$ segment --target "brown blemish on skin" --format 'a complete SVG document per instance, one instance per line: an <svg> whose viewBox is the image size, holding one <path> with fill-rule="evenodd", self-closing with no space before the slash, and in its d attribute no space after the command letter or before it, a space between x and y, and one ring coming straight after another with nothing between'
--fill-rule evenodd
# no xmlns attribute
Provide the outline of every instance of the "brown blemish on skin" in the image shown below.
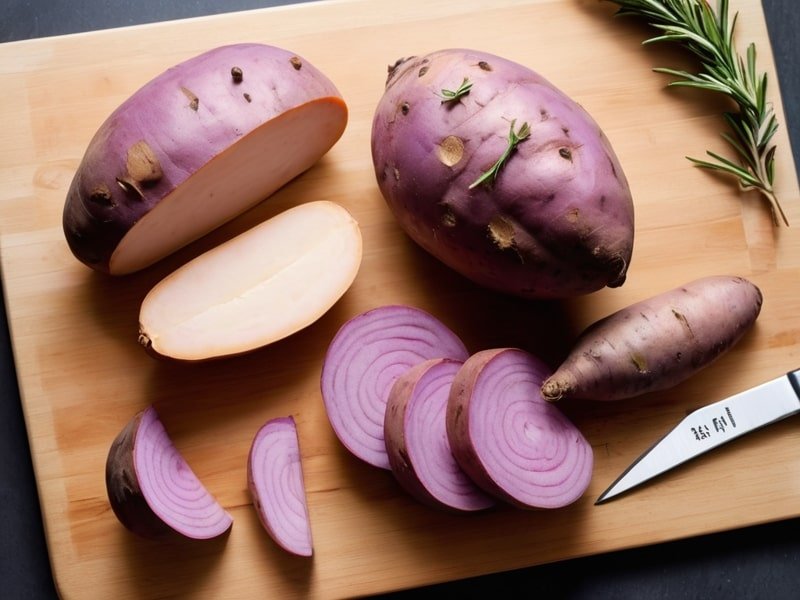
<svg viewBox="0 0 800 600"><path fill-rule="evenodd" d="M605 155L609 163L611 169L612 175L616 178L614 179L619 179L614 161L612 159L609 155Z"/></svg>
<svg viewBox="0 0 800 600"><path fill-rule="evenodd" d="M140 330L137 340L143 347L148 348L152 345L152 341L146 333Z"/></svg>
<svg viewBox="0 0 800 600"><path fill-rule="evenodd" d="M294 69L299 71L302 67L302 63L301 59L297 56L292 56L289 60L290 63Z"/></svg>
<svg viewBox="0 0 800 600"><path fill-rule="evenodd" d="M451 228L455 227L457 223L456 216L451 207L445 204L443 213L441 217L441 222L443 226L447 228Z"/></svg>
<svg viewBox="0 0 800 600"><path fill-rule="evenodd" d="M404 448L398 448L398 454L400 459L402 463L401 467L405 470L410 470L410 460L408 454Z"/></svg>
<svg viewBox="0 0 800 600"><path fill-rule="evenodd" d="M387 77L386 84L387 88L400 66L409 60L413 59L414 55L409 57L402 57L396 60L394 64L387 66Z"/></svg>
<svg viewBox="0 0 800 600"><path fill-rule="evenodd" d="M429 68L429 65L428 67L427 65L420 68L418 73L418 77L422 77L428 72Z"/></svg>
<svg viewBox="0 0 800 600"><path fill-rule="evenodd" d="M95 203L108 206L112 206L113 204L110 191L105 183L101 183L94 188L90 193L89 200Z"/></svg>
<svg viewBox="0 0 800 600"><path fill-rule="evenodd" d="M559 147L559 155L563 158L572 162L572 154L569 148L565 147L561 147L560 149Z"/></svg>
<svg viewBox="0 0 800 600"><path fill-rule="evenodd" d="M567 212L565 216L568 222L575 224L579 220L580 213L578 208L574 208Z"/></svg>
<svg viewBox="0 0 800 600"><path fill-rule="evenodd" d="M490 237L500 250L504 250L513 247L515 242L514 235L514 228L512 223L506 218L499 214L494 216L487 226Z"/></svg>
<svg viewBox="0 0 800 600"><path fill-rule="evenodd" d="M159 161L151 147L144 140L140 140L128 149L126 161L126 167L128 175L134 182L145 184L150 184L154 183L162 178L163 174Z"/></svg>
<svg viewBox="0 0 800 600"><path fill-rule="evenodd" d="M410 106L408 102L403 102L401 105L400 109L403 115L407 115L410 109Z"/></svg>
<svg viewBox="0 0 800 600"><path fill-rule="evenodd" d="M457 136L451 135L443 139L441 143L437 147L437 156L444 165L451 167L461 161L464 151L464 143L462 139Z"/></svg>
<svg viewBox="0 0 800 600"><path fill-rule="evenodd" d="M689 337L693 338L694 334L692 329L687 319L684 314L673 308L671 309L674 316L687 331L689 335Z"/></svg>
<svg viewBox="0 0 800 600"><path fill-rule="evenodd" d="M249 103L253 102L249 93L244 93L243 96L245 100Z"/></svg>
<svg viewBox="0 0 800 600"><path fill-rule="evenodd" d="M646 359L641 355L637 353L631 353L630 358L632 362L636 368L638 372L644 374L648 372Z"/></svg>
<svg viewBox="0 0 800 600"><path fill-rule="evenodd" d="M492 67L491 66L488 62L484 61L480 61L479 63L478 61L478 67L483 70L486 71L492 71Z"/></svg>
<svg viewBox="0 0 800 600"><path fill-rule="evenodd" d="M189 105L188 105L190 109L196 112L199 107L199 98L192 92L187 88L182 86L181 89L182 93L189 99Z"/></svg>
<svg viewBox="0 0 800 600"><path fill-rule="evenodd" d="M126 193L134 193L143 198L143 187L154 184L162 178L163 174L160 163L152 149L143 139L128 148L126 160L126 173L122 176L116 178L117 182Z"/></svg>

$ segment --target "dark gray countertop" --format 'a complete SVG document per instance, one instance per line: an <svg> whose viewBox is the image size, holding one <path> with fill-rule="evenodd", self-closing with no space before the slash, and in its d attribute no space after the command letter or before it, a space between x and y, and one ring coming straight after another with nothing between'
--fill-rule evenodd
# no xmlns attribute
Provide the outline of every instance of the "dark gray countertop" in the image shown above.
<svg viewBox="0 0 800 600"><path fill-rule="evenodd" d="M767 598L776 600L800 597L800 518L766 525L563 562L386 596L390 598L449 593L473 597L509 590L526 597L601 599ZM48 599L56 596L48 561L36 491L3 305L0 320L0 597L11 599ZM284 4L282 0L195 0L189 1L141 0L131 3L103 0L5 0L0 7L0 42L19 40ZM800 102L800 64L797 39L800 23L797 0L763 0L786 112L786 122L793 144L795 163L800 166Z"/></svg>

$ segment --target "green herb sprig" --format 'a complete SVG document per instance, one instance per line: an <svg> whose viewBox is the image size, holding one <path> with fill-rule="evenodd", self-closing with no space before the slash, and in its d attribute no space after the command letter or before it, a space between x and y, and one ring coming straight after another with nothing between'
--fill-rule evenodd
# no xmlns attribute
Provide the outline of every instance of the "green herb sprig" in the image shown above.
<svg viewBox="0 0 800 600"><path fill-rule="evenodd" d="M766 198L770 206L774 223L789 224L773 188L775 164L774 158L776 147L772 142L778 123L771 104L767 100L767 77L765 73L759 74L756 67L756 48L752 42L747 48L746 56L742 57L735 48L733 38L738 12L729 21L728 14L729 0L717 0L716 12L706 0L609 0L620 6L617 14L646 18L650 25L660 30L662 34L644 41L644 44L665 41L677 42L700 59L702 70L696 74L669 68L656 68L655 71L678 77L670 86L687 86L721 93L731 98L738 106L738 112L725 113L724 117L732 132L721 134L739 156L737 161L711 151L706 154L714 160L704 160L688 157L695 165L735 176L743 189L756 189Z"/></svg>
<svg viewBox="0 0 800 600"><path fill-rule="evenodd" d="M520 127L518 131L514 130L516 119L511 121L507 147L499 158L490 169L482 173L469 187L470 190L482 184L490 179L494 181L505 163L514 151L519 143L530 137L530 125L525 121Z"/></svg>
<svg viewBox="0 0 800 600"><path fill-rule="evenodd" d="M458 100L463 96L469 93L473 84L467 77L465 77L459 87L455 90L443 89L441 90L442 104Z"/></svg>

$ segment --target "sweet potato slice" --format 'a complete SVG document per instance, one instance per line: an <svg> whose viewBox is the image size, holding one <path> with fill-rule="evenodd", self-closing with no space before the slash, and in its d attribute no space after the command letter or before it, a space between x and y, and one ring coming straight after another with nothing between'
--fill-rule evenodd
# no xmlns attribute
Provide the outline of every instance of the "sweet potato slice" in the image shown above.
<svg viewBox="0 0 800 600"><path fill-rule="evenodd" d="M448 437L453 454L459 464L475 483L491 494L521 508L553 509L569 505L581 497L590 483L593 467L593 449L578 428L554 404L546 402L541 396L539 389L549 370L540 360L529 353L517 348L499 348L480 351L469 358L457 373L452 385L448 401L446 423Z"/></svg>
<svg viewBox="0 0 800 600"><path fill-rule="evenodd" d="M313 552L312 536L296 425L293 417L278 417L270 420L261 427L254 438L249 452L247 465L248 485L259 519L266 530L276 543L288 552L301 556L311 556Z"/></svg>

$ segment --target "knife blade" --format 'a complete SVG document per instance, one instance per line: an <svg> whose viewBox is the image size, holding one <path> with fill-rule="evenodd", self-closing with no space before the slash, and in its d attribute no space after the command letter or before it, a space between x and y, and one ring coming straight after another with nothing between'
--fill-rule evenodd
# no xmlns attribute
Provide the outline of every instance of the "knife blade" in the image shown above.
<svg viewBox="0 0 800 600"><path fill-rule="evenodd" d="M760 385L698 409L690 413L654 445L637 459L598 497L595 504L604 503L690 460L739 437L800 412L800 368Z"/></svg>

